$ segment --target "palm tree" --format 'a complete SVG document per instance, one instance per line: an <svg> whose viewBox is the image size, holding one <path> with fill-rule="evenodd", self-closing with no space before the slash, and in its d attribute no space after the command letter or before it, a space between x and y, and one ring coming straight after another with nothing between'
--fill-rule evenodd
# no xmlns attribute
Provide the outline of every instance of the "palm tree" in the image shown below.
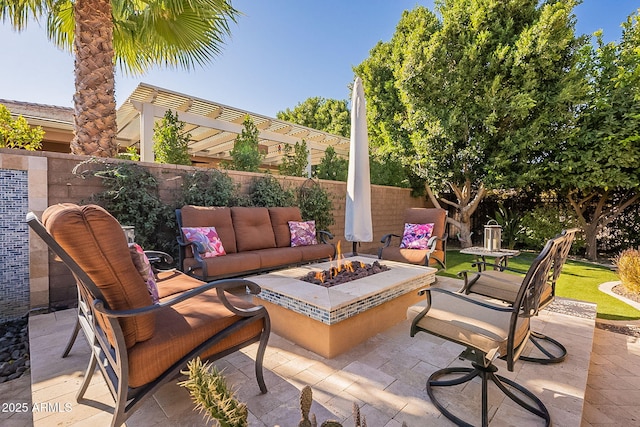
<svg viewBox="0 0 640 427"><path fill-rule="evenodd" d="M229 34L229 21L235 22L238 11L233 8L230 0L148 0L144 1L126 0L0 0L0 17L3 21L10 21L15 30L19 31L25 28L30 18L46 18L48 36L57 46L75 52L74 137L71 146L71 153L108 157L114 157L117 153L116 133L115 70L116 62L126 73L141 74L152 66L157 65L187 69L206 64L218 54L224 37Z"/></svg>

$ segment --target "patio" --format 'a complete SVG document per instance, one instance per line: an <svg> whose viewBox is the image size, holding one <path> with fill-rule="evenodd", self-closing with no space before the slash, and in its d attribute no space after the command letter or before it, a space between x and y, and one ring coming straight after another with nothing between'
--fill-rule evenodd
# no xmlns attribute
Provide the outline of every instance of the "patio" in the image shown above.
<svg viewBox="0 0 640 427"><path fill-rule="evenodd" d="M424 385L430 373L443 366L466 364L456 358L463 348L425 334L409 337L409 323L404 321L336 358L325 359L272 333L265 359L265 372L269 393L260 395L254 378L252 356L255 346L217 362L218 368L223 368L228 382L238 390L237 397L248 405L250 426L295 426L300 419L299 392L306 384L312 386L314 401L312 408L319 422L332 418L350 427L353 402L358 403L369 426L399 426L405 421L408 426L429 425L451 425L428 400ZM564 363L545 366L522 362L517 363L515 372L509 374L503 361L498 362L501 374L514 379L534 391L547 405L555 425L569 426L598 425L628 412L599 406L613 403L600 390L612 385L633 390L621 390L614 394L620 405L636 403L638 377L620 367L624 362L621 346L613 347L594 342L595 312L592 304L559 300L534 320L535 329L553 336L566 344L570 354ZM76 315L73 309L31 317L30 324L32 401L45 411L33 413L33 426L107 424L112 416L103 409L112 404L112 399L100 376L95 376L87 393L91 405L75 403L75 394L87 363L88 347L80 338L67 359L59 358ZM164 387L126 422L126 426L181 425L203 425L202 416L194 411L187 391L174 383ZM491 401L494 425L512 425L515 419L518 425L540 425L539 420L535 420L509 401ZM476 387L468 387L458 395L450 395L451 401L463 399L470 405L479 405ZM605 384L587 387L587 376L591 370L591 375L606 379ZM457 286L455 279L439 278L439 286ZM610 363L617 365L616 372L626 380L618 381ZM597 331L595 335L622 335ZM634 349L628 348L629 356L633 356Z"/></svg>

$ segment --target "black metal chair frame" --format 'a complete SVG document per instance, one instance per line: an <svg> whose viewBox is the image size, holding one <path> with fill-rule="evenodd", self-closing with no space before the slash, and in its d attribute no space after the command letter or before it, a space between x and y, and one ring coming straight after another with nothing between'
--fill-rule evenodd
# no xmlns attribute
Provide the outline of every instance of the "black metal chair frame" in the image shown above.
<svg viewBox="0 0 640 427"><path fill-rule="evenodd" d="M66 358L69 354L76 340L81 327L80 324L80 316L85 316L89 310L84 303L78 287L78 315L71 335L61 357ZM154 271L162 271L155 266L159 265L170 265L174 262L172 257L167 253L159 251L144 251L151 264Z"/></svg>
<svg viewBox="0 0 640 427"><path fill-rule="evenodd" d="M556 284L569 253L576 234L580 230L577 228L564 230L553 239L559 239L559 243L555 248L549 281L549 285L551 288L551 293L549 297L541 301L538 312L551 304L555 298L556 292ZM558 341L546 335L536 331L531 331L530 342L544 355L540 357L526 356L521 356L519 359L530 362L544 364L548 364L559 363L565 360L568 352L565 346ZM468 275L470 271L463 271L458 274L464 277L465 283L461 291L467 294L474 293L472 288L474 283L481 277L481 272L488 266L495 266L492 264L484 262L477 262L472 265L477 266L480 273L469 279ZM498 271L509 271L525 275L527 272L505 266L500 266ZM488 297L495 298L493 295L483 295ZM510 303L512 301L504 301Z"/></svg>
<svg viewBox="0 0 640 427"><path fill-rule="evenodd" d="M461 304L473 304L492 310L511 313L508 331L506 354L499 357L506 360L508 370L512 372L515 364L528 341L528 336L517 344L515 335L520 319L534 317L537 312L542 292L552 265L553 252L558 244L558 240L550 240L542 251L532 263L520 288L515 302L511 307L471 298L461 293L433 287L420 292L426 295L426 307L412 322L410 334L413 338L417 332L422 331L468 347L460 356L472 361L472 367L451 367L438 370L429 377L426 388L432 402L444 416L459 426L473 426L451 412L435 395L434 388L459 385L470 381L476 377L480 377L482 384L481 408L482 412L482 427L489 425L488 407L488 386L490 380L511 400L526 410L542 418L547 426L551 425L551 417L543 402L530 391L517 383L496 373L498 369L482 350L471 346L448 336L443 336L419 326L419 321L427 315L432 306L432 292L447 294L459 300ZM508 388L516 390L529 398L534 404L527 403ZM439 379L452 374L462 374L454 379Z"/></svg>
<svg viewBox="0 0 640 427"><path fill-rule="evenodd" d="M68 353L79 330L83 331L91 349L91 358L76 398L78 402L82 400L97 365L102 374L115 402L111 427L121 426L140 406L147 397L151 396L162 386L178 377L189 361L201 354L209 348L243 327L253 322L264 322L262 333L256 337L218 354L208 360L214 360L233 353L255 342L259 342L255 363L255 373L261 393L267 393L263 372L263 361L270 332L270 322L268 313L263 306L257 306L247 310L236 307L226 298L225 291L245 286L251 294L260 293L260 287L251 281L240 279L230 279L210 282L163 302L138 309L114 311L110 309L97 285L63 248L58 243L34 214L30 212L27 216L27 223L38 236L43 239L53 253L61 259L72 272L77 282L79 298L78 305L78 323L64 353ZM216 290L217 296L226 309L243 318L211 337L182 357L154 381L136 388L128 387L129 372L127 347L119 319L159 312L165 307L169 307L212 289ZM102 315L106 320L113 334L114 346L109 342L106 332L96 320L97 315Z"/></svg>

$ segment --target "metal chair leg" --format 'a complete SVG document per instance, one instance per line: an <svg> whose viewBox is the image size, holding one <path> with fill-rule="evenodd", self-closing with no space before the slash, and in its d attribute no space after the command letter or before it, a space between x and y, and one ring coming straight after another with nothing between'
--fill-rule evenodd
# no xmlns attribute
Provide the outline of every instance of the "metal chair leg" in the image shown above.
<svg viewBox="0 0 640 427"><path fill-rule="evenodd" d="M68 355L71 349L74 344L80 329L80 324L79 317L76 317L76 321L74 327L74 329L71 335L64 351L61 357L65 359Z"/></svg>
<svg viewBox="0 0 640 427"><path fill-rule="evenodd" d="M546 426L551 426L550 414L541 400L530 391L522 386L506 378L496 374L497 368L492 363L486 367L474 362L472 368L458 367L441 369L433 373L427 381L427 392L432 402L445 417L453 422L458 426L469 427L476 425L466 422L449 411L447 407L438 401L433 390L436 387L445 387L459 385L470 381L476 377L480 377L482 382L482 420L481 425L485 427L489 426L488 405L488 385L490 380L509 398L523 408L543 419ZM531 400L532 404L525 401L511 391L512 388L516 390ZM461 376L451 379L440 379L441 377L452 374L461 374Z"/></svg>
<svg viewBox="0 0 640 427"><path fill-rule="evenodd" d="M529 339L540 352L544 353L544 357L520 356L520 360L536 363L547 364L560 363L566 358L567 352L566 348L559 342L552 338L538 332L532 331L531 332ZM551 352L548 347L543 346L543 343L551 343L551 347L555 348L555 352Z"/></svg>

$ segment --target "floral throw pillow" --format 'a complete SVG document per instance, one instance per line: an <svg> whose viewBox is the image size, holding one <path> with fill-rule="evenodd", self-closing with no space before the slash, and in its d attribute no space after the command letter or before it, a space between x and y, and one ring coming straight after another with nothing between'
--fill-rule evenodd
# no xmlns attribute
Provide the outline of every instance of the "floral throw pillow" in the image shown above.
<svg viewBox="0 0 640 427"><path fill-rule="evenodd" d="M316 239L316 229L314 219L309 221L288 221L291 237L291 247L302 246L316 245L318 243Z"/></svg>
<svg viewBox="0 0 640 427"><path fill-rule="evenodd" d="M133 262L145 283L154 304L159 304L159 294L155 275L148 259L141 246L135 243L129 243L129 251Z"/></svg>
<svg viewBox="0 0 640 427"><path fill-rule="evenodd" d="M434 223L422 224L405 223L404 231L402 241L399 248L414 249L428 249L427 243L431 237L434 225Z"/></svg>
<svg viewBox="0 0 640 427"><path fill-rule="evenodd" d="M185 237L188 242L199 243L205 248L205 252L202 254L203 258L211 258L219 256L226 255L225 250L215 228L216 227L183 227L182 231Z"/></svg>

